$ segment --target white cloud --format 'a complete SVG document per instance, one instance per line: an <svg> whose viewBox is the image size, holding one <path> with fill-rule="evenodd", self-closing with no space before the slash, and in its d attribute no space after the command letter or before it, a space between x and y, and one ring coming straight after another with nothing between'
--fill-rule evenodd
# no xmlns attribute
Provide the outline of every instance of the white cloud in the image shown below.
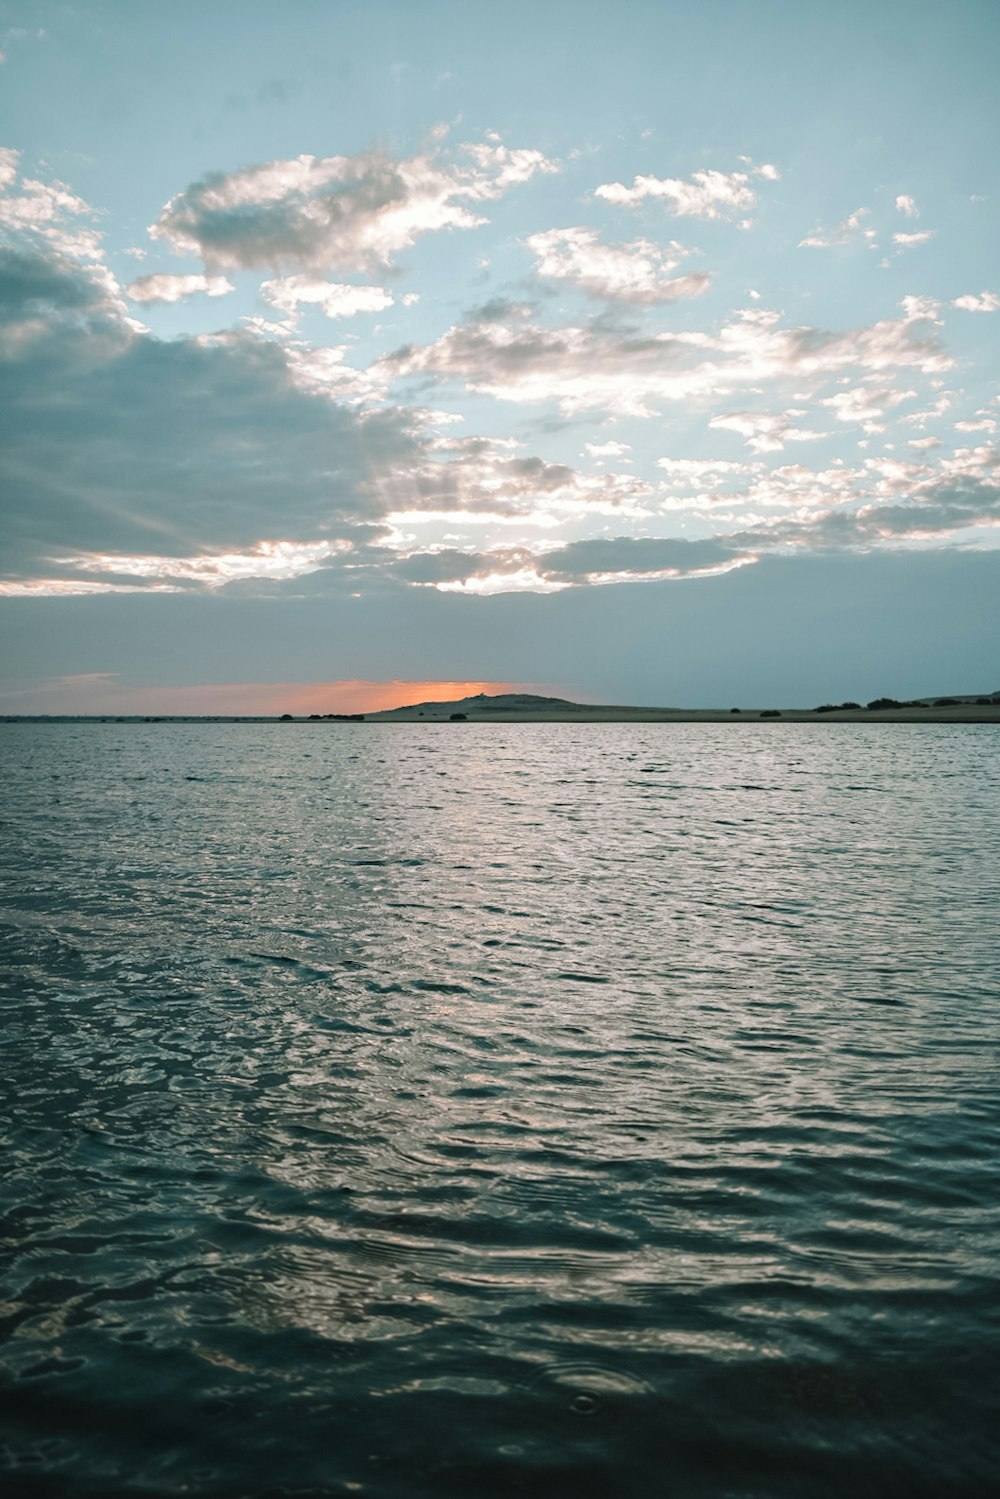
<svg viewBox="0 0 1000 1499"><path fill-rule="evenodd" d="M510 149L504 146L499 134L487 131L487 144L467 144L459 148L474 161L481 174L473 189L473 195L485 199L497 197L509 187L527 182L538 172L553 173L558 170L556 163L547 160L541 152L533 149Z"/></svg>
<svg viewBox="0 0 1000 1499"><path fill-rule="evenodd" d="M755 176L768 181L777 180L780 174L771 163L756 167L748 162L748 170L725 173L712 169L695 171L690 180L636 175L631 188L617 182L599 185L595 190L595 196L617 205L634 206L648 198L662 200L676 215L716 219L749 211L756 205L756 193L750 183Z"/></svg>
<svg viewBox="0 0 1000 1499"><path fill-rule="evenodd" d="M893 243L903 249L911 248L927 242L933 235L933 231L927 230L908 233L895 233L892 237Z"/></svg>
<svg viewBox="0 0 1000 1499"><path fill-rule="evenodd" d="M317 306L328 318L350 317L360 312L378 312L394 304L392 296L381 287L337 284L304 273L262 282L260 293L264 300L283 311L293 315L300 304Z"/></svg>
<svg viewBox="0 0 1000 1499"><path fill-rule="evenodd" d="M905 194L901 194L896 197L895 202L896 209L908 218L919 218L919 210L914 199L910 196Z"/></svg>
<svg viewBox="0 0 1000 1499"><path fill-rule="evenodd" d="M709 426L714 429L734 430L744 436L748 446L753 452L781 451L787 441L819 441L827 434L797 427L792 418L802 413L797 412L775 413L743 411L720 414L710 419Z"/></svg>
<svg viewBox="0 0 1000 1499"><path fill-rule="evenodd" d="M75 219L92 213L90 205L57 179L49 182L23 177L15 192L20 152L11 148L0 148L0 230L14 236L33 235L43 240L63 254L86 260L102 259L100 235L93 229L67 224L67 217Z"/></svg>
<svg viewBox="0 0 1000 1499"><path fill-rule="evenodd" d="M953 403L953 392L942 391L935 400L933 406L917 410L902 417L901 421L906 424L924 427L928 422L942 415L950 409Z"/></svg>
<svg viewBox="0 0 1000 1499"><path fill-rule="evenodd" d="M350 351L346 345L313 347L305 344L293 344L284 350L288 372L292 381L297 388L311 395L323 396L334 402L350 405L356 405L376 399L380 390L368 373L347 363L347 357ZM287 332L286 328L280 325L273 330L277 335ZM268 327L265 332L273 331Z"/></svg>
<svg viewBox="0 0 1000 1499"><path fill-rule="evenodd" d="M0 191L4 191L16 180L20 153L16 149L7 147L0 147Z"/></svg>
<svg viewBox="0 0 1000 1499"><path fill-rule="evenodd" d="M305 155L204 177L168 202L150 233L170 243L178 253L198 255L206 265L222 269L299 267L315 271L342 268L361 270L390 264L395 254L429 231L472 228L485 221L474 209L538 173L552 173L558 168L536 150L507 148L493 135L486 144L465 145L448 159L438 151L400 160L375 151L350 157Z"/></svg>
<svg viewBox="0 0 1000 1499"><path fill-rule="evenodd" d="M799 248L826 248L846 244L857 238L865 239L871 248L875 248L876 236L875 231L865 226L862 220L868 216L868 209L860 208L851 214L831 231L825 231L818 227L799 242Z"/></svg>
<svg viewBox="0 0 1000 1499"><path fill-rule="evenodd" d="M908 320L926 318L936 320L940 312L940 303L932 297L910 295L903 297L900 303Z"/></svg>
<svg viewBox="0 0 1000 1499"><path fill-rule="evenodd" d="M131 300L141 303L158 302L175 303L197 293L203 293L213 299L233 292L234 286L226 277L197 274L182 275L178 274L160 273L137 278L124 289Z"/></svg>
<svg viewBox="0 0 1000 1499"><path fill-rule="evenodd" d="M735 474L745 474L751 472L755 466L744 464L734 460L716 459L694 459L662 458L657 461L657 465L673 480L687 481L694 480L708 487L712 487L719 482L719 477Z"/></svg>
<svg viewBox="0 0 1000 1499"><path fill-rule="evenodd" d="M335 556L352 550L351 542L342 540L313 542L263 541L248 549L237 552L207 552L186 556L168 556L153 554L129 555L114 553L84 553L47 559L63 567L72 568L88 574L121 575L136 579L201 584L209 588L216 588L232 582L250 579L290 580L318 570Z"/></svg>
<svg viewBox="0 0 1000 1499"><path fill-rule="evenodd" d="M463 580L445 581L432 585L442 592L450 592L485 597L514 592L551 593L560 591L570 586L568 582L549 580L533 566L523 568L471 574Z"/></svg>
<svg viewBox="0 0 1000 1499"><path fill-rule="evenodd" d="M716 458L704 459L663 458L656 461L666 477L660 482L660 511L689 511L708 504L714 506L733 497L733 487L745 482L764 468L763 463L758 459L747 462Z"/></svg>
<svg viewBox="0 0 1000 1499"><path fill-rule="evenodd" d="M840 391L831 397L820 400L819 404L832 409L840 422L858 422L868 434L873 434L886 430L879 420L887 409L891 409L916 395L914 390L897 391L886 385L864 384Z"/></svg>
<svg viewBox="0 0 1000 1499"><path fill-rule="evenodd" d="M952 303L953 307L973 312L992 312L1000 310L1000 296L992 292L984 291L978 296L971 294L966 294L955 299Z"/></svg>
<svg viewBox="0 0 1000 1499"><path fill-rule="evenodd" d="M651 305L701 295L710 285L710 276L703 272L672 278L669 273L677 267L682 248L673 243L664 251L645 239L623 244L603 244L595 231L585 227L548 230L534 235L525 242L535 255L537 272L541 277L566 280L590 295L608 300Z"/></svg>
<svg viewBox="0 0 1000 1499"><path fill-rule="evenodd" d="M143 583L115 584L95 580L34 578L26 580L0 580L0 596L13 598L20 597L60 597L143 592L170 593L181 591L177 586L162 584L147 585Z"/></svg>
<svg viewBox="0 0 1000 1499"><path fill-rule="evenodd" d="M744 310L718 333L686 332L640 336L599 326L548 328L520 318L486 315L452 327L431 345L403 348L374 364L371 375L388 383L399 376L426 375L463 382L468 388L516 403L542 403L555 399L566 414L603 409L612 415L654 416L657 403L714 396L784 378L820 377L856 368L870 372L908 366L932 373L949 368L953 361L943 353L934 334L918 336L913 319L888 320L837 335L808 327L782 328L775 312Z"/></svg>
<svg viewBox="0 0 1000 1499"><path fill-rule="evenodd" d="M754 513L790 512L794 515L810 515L828 510L833 506L853 497L859 480L859 472L834 465L827 469L815 470L800 463L784 464L768 469L759 461L752 466L754 473L753 481L742 495L730 493L722 498L732 504L744 501Z"/></svg>
<svg viewBox="0 0 1000 1499"><path fill-rule="evenodd" d="M991 434L996 432L998 428L997 420L985 415L974 419L956 421L954 425L955 431L967 432L984 431Z"/></svg>
<svg viewBox="0 0 1000 1499"><path fill-rule="evenodd" d="M600 444L585 442L584 449L591 458L602 459L610 457L619 458L631 451L631 445L613 440Z"/></svg>

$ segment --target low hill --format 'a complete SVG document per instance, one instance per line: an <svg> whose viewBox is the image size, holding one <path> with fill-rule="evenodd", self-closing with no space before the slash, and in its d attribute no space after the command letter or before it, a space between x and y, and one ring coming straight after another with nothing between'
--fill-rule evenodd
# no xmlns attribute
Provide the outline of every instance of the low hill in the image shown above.
<svg viewBox="0 0 1000 1499"><path fill-rule="evenodd" d="M478 712L519 714L580 711L583 705L555 697L519 693L490 695L480 694L456 700L426 701L366 715L368 718L387 719L406 716L447 717L458 711L472 717Z"/></svg>

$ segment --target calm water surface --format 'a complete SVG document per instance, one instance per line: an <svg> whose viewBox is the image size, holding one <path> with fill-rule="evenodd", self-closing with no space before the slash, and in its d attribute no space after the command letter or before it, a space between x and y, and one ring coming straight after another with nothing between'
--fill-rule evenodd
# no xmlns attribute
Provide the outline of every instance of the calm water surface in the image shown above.
<svg viewBox="0 0 1000 1499"><path fill-rule="evenodd" d="M0 725L4 786L0 1116L0 1473L11 1496L296 1496L788 1499L986 1495L997 1477L1000 1205L1000 731L992 727L750 724L713 726Z"/></svg>

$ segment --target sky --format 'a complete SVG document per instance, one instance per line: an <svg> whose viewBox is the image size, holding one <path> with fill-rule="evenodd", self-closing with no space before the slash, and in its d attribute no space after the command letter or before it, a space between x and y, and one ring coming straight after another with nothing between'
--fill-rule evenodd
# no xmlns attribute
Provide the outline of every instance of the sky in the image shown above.
<svg viewBox="0 0 1000 1499"><path fill-rule="evenodd" d="M482 690L555 692L581 701L686 706L778 704L1000 690L1000 7L994 1L624 0L509 0L503 7L439 0L0 1L0 713L251 713L355 711Z"/></svg>

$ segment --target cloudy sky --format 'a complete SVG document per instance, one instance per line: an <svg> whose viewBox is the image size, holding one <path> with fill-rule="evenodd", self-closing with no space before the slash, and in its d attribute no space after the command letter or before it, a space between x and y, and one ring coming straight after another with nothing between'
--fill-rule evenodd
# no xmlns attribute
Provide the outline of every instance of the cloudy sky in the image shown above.
<svg viewBox="0 0 1000 1499"><path fill-rule="evenodd" d="M690 706L1000 689L1000 109L1000 9L994 1L798 0L509 0L503 7L448 0L119 0L0 3L0 441L2 712L333 711L511 685L594 700Z"/></svg>

